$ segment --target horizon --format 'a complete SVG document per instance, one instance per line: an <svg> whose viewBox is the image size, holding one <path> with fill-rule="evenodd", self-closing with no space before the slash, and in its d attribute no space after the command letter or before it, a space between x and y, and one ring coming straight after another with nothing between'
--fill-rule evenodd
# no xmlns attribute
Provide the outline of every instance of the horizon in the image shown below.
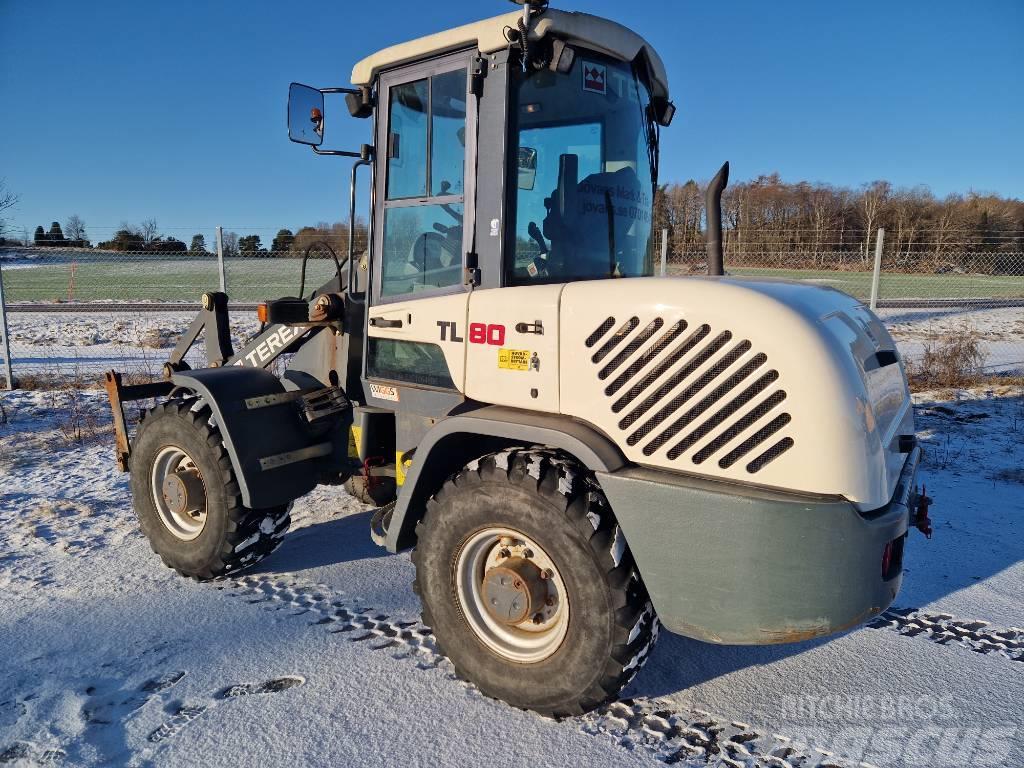
<svg viewBox="0 0 1024 768"><path fill-rule="evenodd" d="M0 148L0 177L21 201L5 214L9 237L79 214L93 243L106 238L124 223L156 218L162 233L187 241L196 232L210 238L216 225L243 235L345 220L348 163L320 157L288 142L283 130L287 82L306 81L321 87L347 85L349 68L360 58L387 45L509 10L508 2L432 5L429 17L411 0L396 1L388 25L359 26L340 8L324 9L311 38L292 12L271 4L140 8L121 0L96 11L64 0L46 7L8 3L0 11L0 98L7 107L32 104L35 120L12 119ZM635 7L626 17L612 0L554 4L615 19L645 35L665 60L678 113L674 125L662 133L662 184L708 179L726 158L732 162L734 183L777 172L786 183L805 182L857 189L880 178L905 189L925 187L940 200L954 193L1024 199L1024 94L1016 75L1024 69L1024 8L1011 0L997 0L971 10L947 0L915 8L866 3L854 9L824 8L808 0L770 9L748 0L717 8L680 4L667 8ZM329 145L347 149L369 140L368 124L342 116L340 99L328 105ZM38 36L25 32L44 27L50 32L45 57L39 57Z"/></svg>

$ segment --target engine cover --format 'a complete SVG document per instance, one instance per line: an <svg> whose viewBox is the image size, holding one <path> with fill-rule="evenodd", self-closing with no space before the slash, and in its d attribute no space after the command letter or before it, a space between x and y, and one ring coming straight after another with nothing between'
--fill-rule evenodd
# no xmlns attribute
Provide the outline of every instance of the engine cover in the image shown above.
<svg viewBox="0 0 1024 768"><path fill-rule="evenodd" d="M911 402L903 368L890 335L878 319L857 300L834 289L784 281L692 277L591 281L566 284L559 300L559 411L590 423L615 441L628 459L642 465L808 493L844 496L864 511L883 506L891 497L907 454L900 449L900 436L914 434Z"/></svg>

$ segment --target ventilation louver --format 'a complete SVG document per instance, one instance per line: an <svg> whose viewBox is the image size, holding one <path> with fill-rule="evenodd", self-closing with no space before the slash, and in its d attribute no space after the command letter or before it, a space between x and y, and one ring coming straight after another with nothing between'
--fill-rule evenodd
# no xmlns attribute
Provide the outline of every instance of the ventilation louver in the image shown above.
<svg viewBox="0 0 1024 768"><path fill-rule="evenodd" d="M753 351L750 340L736 340L728 329L715 333L707 323L692 327L683 319L668 326L660 316L645 322L633 315L621 323L608 316L584 341L600 382L606 382L603 391L628 446L641 446L642 454L650 458L662 451L669 462L677 462L693 449L689 462L698 466L715 457L719 468L727 469L744 460L747 473L755 474L795 445L793 438L779 434L793 421L789 413L780 413L736 446L732 443L785 401L787 392L777 387L778 371L768 367L766 354Z"/></svg>

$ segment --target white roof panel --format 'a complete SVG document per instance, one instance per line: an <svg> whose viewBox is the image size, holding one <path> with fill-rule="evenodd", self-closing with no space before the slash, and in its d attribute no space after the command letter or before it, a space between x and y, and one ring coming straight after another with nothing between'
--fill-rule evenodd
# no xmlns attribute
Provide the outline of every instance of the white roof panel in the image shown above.
<svg viewBox="0 0 1024 768"><path fill-rule="evenodd" d="M522 14L517 11L430 35L384 49L356 63L352 72L351 82L355 85L370 85L381 71L403 64L474 45L483 53L490 53L507 48L506 30L515 29ZM597 50L624 60L633 60L642 50L650 64L653 95L668 97L668 81L663 62L653 48L641 37L624 26L602 18L583 13L549 10L533 20L529 36L534 41L551 33L585 47Z"/></svg>

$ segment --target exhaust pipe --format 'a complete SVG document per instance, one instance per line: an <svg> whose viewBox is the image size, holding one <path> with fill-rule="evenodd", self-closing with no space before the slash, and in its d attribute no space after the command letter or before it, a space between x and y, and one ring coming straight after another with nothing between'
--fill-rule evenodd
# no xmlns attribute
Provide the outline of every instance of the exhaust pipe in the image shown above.
<svg viewBox="0 0 1024 768"><path fill-rule="evenodd" d="M728 183L729 165L727 160L708 185L705 196L706 218L706 246L707 252L708 274L714 276L724 276L724 260L722 238L721 203L721 196Z"/></svg>

